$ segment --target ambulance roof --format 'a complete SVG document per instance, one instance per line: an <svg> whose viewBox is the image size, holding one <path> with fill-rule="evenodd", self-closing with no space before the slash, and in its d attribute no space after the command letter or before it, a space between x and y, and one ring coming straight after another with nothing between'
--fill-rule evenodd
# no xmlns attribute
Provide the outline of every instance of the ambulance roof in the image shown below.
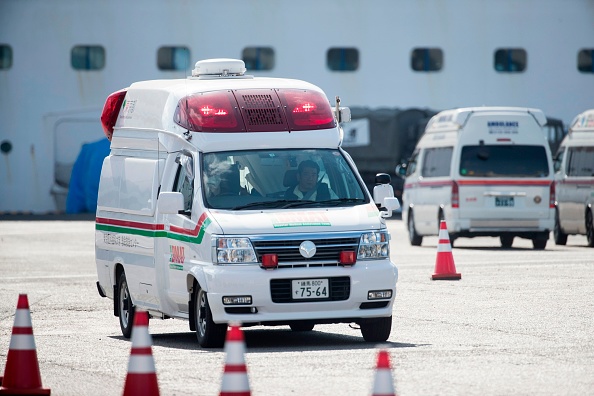
<svg viewBox="0 0 594 396"><path fill-rule="evenodd" d="M561 143L560 147L567 146L594 146L594 109L589 109L579 114L575 117L570 125L568 132Z"/></svg>
<svg viewBox="0 0 594 396"><path fill-rule="evenodd" d="M524 115L531 115L542 128L547 122L546 117L541 110L533 108L511 107L468 107L464 108L459 108L443 111L433 116L427 125L426 129L426 133L441 132L445 130L457 130L462 128L466 123L471 115L509 116Z"/></svg>
<svg viewBox="0 0 594 396"><path fill-rule="evenodd" d="M570 128L570 133L577 132L587 132L594 133L594 109L590 109L583 112L576 116L572 122Z"/></svg>
<svg viewBox="0 0 594 396"><path fill-rule="evenodd" d="M191 76L185 79L153 80L136 82L108 97L101 118L104 130L108 139L129 133L162 132L179 136L200 147L218 147L217 141L226 145L235 140L237 145L254 146L261 145L256 139L277 141L288 133L293 135L290 145L308 147L318 143L326 147L339 147L342 138L335 114L326 95L318 86L301 80L284 78L256 77L244 74L245 68L243 61L232 59L211 59L197 62ZM266 136L246 136L245 133L266 133Z"/></svg>

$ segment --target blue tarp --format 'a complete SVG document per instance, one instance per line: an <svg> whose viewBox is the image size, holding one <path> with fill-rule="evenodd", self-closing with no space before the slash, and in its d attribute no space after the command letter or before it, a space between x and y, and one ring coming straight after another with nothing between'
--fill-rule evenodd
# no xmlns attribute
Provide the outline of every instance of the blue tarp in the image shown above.
<svg viewBox="0 0 594 396"><path fill-rule="evenodd" d="M69 186L66 204L66 213L74 214L75 213L96 212L99 182L103 160L110 152L110 141L106 138L95 142L84 144L73 166Z"/></svg>

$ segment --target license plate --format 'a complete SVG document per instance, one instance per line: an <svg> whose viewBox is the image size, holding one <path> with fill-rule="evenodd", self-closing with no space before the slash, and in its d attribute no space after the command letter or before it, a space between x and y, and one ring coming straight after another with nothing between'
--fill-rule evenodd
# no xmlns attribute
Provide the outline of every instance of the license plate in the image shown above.
<svg viewBox="0 0 594 396"><path fill-rule="evenodd" d="M495 206L498 207L513 207L514 205L514 197L495 197Z"/></svg>
<svg viewBox="0 0 594 396"><path fill-rule="evenodd" d="M328 279L302 279L298 280L292 280L292 299L320 299L329 298L329 294Z"/></svg>

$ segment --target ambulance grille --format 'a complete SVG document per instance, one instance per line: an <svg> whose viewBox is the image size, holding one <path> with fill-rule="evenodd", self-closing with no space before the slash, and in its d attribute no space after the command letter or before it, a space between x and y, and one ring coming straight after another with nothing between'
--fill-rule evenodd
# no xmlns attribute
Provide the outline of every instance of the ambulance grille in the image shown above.
<svg viewBox="0 0 594 396"><path fill-rule="evenodd" d="M353 251L357 252L360 237L345 237L343 238L331 238L307 239L313 242L316 246L316 252L314 256L308 259L302 256L299 250L300 244L306 239L284 240L252 240L253 245L260 262L262 254L278 254L278 268L310 267L331 266L338 266L341 251Z"/></svg>
<svg viewBox="0 0 594 396"><path fill-rule="evenodd" d="M271 298L274 303L293 303L300 302L298 303L321 301L320 299L309 300L311 299L304 300L298 299L293 301L292 296L291 283L292 279L272 279L270 282L270 286ZM347 300L350 296L350 277L332 277L328 279L329 281L329 299L322 299L325 301L342 301Z"/></svg>
<svg viewBox="0 0 594 396"><path fill-rule="evenodd" d="M251 94L253 95L242 95L243 103L243 108L244 117L248 126L275 125L282 125L284 122L280 111L280 107L275 104L271 95L260 94L262 95Z"/></svg>

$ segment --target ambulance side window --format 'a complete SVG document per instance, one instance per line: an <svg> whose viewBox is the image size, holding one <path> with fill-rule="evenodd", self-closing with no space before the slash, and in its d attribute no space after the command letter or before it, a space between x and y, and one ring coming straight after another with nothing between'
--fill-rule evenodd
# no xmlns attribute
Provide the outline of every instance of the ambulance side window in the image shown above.
<svg viewBox="0 0 594 396"><path fill-rule="evenodd" d="M435 177L448 176L450 173L450 169L453 147L438 147L436 148L431 148L426 150L423 162L421 173L422 177Z"/></svg>
<svg viewBox="0 0 594 396"><path fill-rule="evenodd" d="M594 176L594 147L573 147L569 149L568 166L567 175L577 177L590 177Z"/></svg>
<svg viewBox="0 0 594 396"><path fill-rule="evenodd" d="M410 176L411 174L415 173L417 166L417 162L419 155L419 151L415 151L412 155L407 164L406 176Z"/></svg>
<svg viewBox="0 0 594 396"><path fill-rule="evenodd" d="M191 156L180 154L176 159L178 167L174 184L173 189L174 192L181 192L184 197L184 214L190 216L191 214L194 192L194 162Z"/></svg>

